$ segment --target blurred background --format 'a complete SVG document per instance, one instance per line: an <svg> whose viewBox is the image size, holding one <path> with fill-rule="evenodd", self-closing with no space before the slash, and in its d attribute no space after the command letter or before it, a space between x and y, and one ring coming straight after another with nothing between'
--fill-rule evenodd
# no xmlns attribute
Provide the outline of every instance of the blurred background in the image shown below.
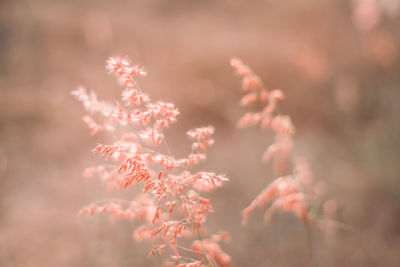
<svg viewBox="0 0 400 267"><path fill-rule="evenodd" d="M339 205L337 220L351 227L345 230L337 229L331 236L315 230L319 266L400 266L400 179L399 175L400 97L400 0L311 0L295 1L195 0L97 1L1 0L0 9L0 266L160 266L161 258L147 259L150 244L137 244L131 239L136 222L120 221L110 224L105 216L78 218L79 208L111 195L100 181L87 181L80 176L85 167L103 162L89 151L99 142L110 143L114 139L106 135L91 137L82 117L85 113L83 107L69 93L80 84L98 92L100 99L115 102L122 89L104 69L105 60L110 56L128 56L136 63L143 64L150 75L140 81L141 87L154 99L174 102L181 112L178 123L167 132L169 146L174 154L182 156L190 152L190 142L184 142L186 129L211 124L216 127L215 145L210 151L208 160L200 165L198 169L225 173L231 180L224 187L210 194L215 211L209 218L210 231L224 230L232 234L232 243L222 246L232 257L232 266L309 266L310 262L304 226L291 214L277 214L269 224L262 223L263 211L257 210L246 227L241 227L241 210L274 178L269 164L261 164L261 154L272 141L271 135L260 133L259 128L236 129L236 122L247 109L238 105L241 96L239 79L234 74L228 62L232 56L241 57L262 79L268 88L281 88L287 97L281 106L281 111L292 116L297 129L295 151L310 161L315 178L327 184L327 198L334 198ZM133 198L133 192L111 193L122 198Z"/></svg>

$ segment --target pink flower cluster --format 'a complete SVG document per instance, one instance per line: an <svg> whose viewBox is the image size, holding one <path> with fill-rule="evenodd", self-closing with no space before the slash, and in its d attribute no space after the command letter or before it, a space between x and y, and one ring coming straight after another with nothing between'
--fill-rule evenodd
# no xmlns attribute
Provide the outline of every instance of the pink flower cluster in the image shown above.
<svg viewBox="0 0 400 267"><path fill-rule="evenodd" d="M323 184L314 182L308 163L305 159L296 157L293 159L292 155L293 139L295 128L290 117L286 115L280 115L277 111L277 106L278 102L283 100L285 96L280 89L268 90L264 88L259 77L246 65L240 59L234 58L231 61L231 65L242 79L242 88L245 93L240 102L240 106L247 106L253 104L260 103L263 107L260 112L247 112L239 121L237 126L241 128L258 124L262 130L272 129L274 136L274 143L267 148L262 157L264 162L273 161L275 173L278 177L261 192L242 213L243 219L242 223L246 225L249 215L258 207L264 207L267 203L272 202L265 214L264 218L267 222L275 212L279 210L291 212L304 221L311 219L310 210L310 203L323 193ZM287 166L294 166L292 170Z"/></svg>
<svg viewBox="0 0 400 267"><path fill-rule="evenodd" d="M98 175L109 187L124 190L134 186L142 186L143 192L135 200L122 202L114 201L100 205L95 203L83 208L80 212L81 215L89 214L108 213L112 219L116 218L137 219L144 222L133 234L134 239L139 242L147 239L154 245L149 255L162 254L169 250L171 257L168 264L179 266L226 266L230 266L230 257L222 251L218 243L223 240L228 240L227 233L222 233L203 240L206 230L207 214L213 211L211 202L201 194L213 190L228 180L225 176L210 172L191 173L189 168L205 159L207 150L214 142L213 138L214 128L210 126L194 129L187 132L188 137L192 140L192 153L183 158L176 158L168 153L164 154L149 146L166 145L164 130L177 121L178 110L174 104L160 101L154 103L138 86L136 79L145 75L143 68L133 64L126 58L110 58L107 62L106 69L115 75L124 87L122 94L122 103L112 104L98 100L96 94L81 87L71 93L82 103L90 115L83 117L94 135L104 131L114 131L119 126L134 125L143 129L133 132L126 132L111 145L98 144L94 151L108 160L113 160L112 164L95 166L86 169L83 175L89 179ZM194 238L191 248L182 247L180 239L185 237ZM100 124L92 117L96 114L104 118Z"/></svg>

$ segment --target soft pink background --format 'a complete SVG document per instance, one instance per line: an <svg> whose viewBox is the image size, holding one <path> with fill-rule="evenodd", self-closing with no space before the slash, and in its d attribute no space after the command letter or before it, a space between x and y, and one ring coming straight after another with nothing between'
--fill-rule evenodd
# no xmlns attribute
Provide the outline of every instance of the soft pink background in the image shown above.
<svg viewBox="0 0 400 267"><path fill-rule="evenodd" d="M171 0L121 1L92 1L8 0L0 3L0 266L24 267L43 266L159 266L162 259L146 259L150 246L146 244L135 244L131 238L136 222L118 221L111 226L103 216L79 218L76 213L81 207L110 195L100 181L88 182L80 176L86 166L101 162L90 150L99 142L112 142L108 135L92 137L81 119L85 110L69 94L79 84L97 91L101 99L115 100L121 89L104 68L105 59L113 55L129 55L132 60L145 66L150 75L140 81L142 87L155 100L173 101L181 111L178 124L167 132L169 146L174 154L183 155L189 152L190 142L183 142L187 128L211 124L216 127L215 146L211 149L208 161L198 168L227 174L231 180L226 186L210 195L216 209L209 219L210 230L224 230L232 233L232 242L223 248L232 256L233 266L310 266L305 230L298 220L288 213L275 216L270 224L263 224L261 210L252 216L247 227L240 226L240 212L272 179L271 166L261 164L260 158L265 148L272 140L270 135L261 133L255 128L240 130L235 128L236 122L245 109L239 107L240 83L229 66L229 57L238 56L250 65L270 88L281 88L288 97L281 107L282 112L290 114L297 128L295 152L310 160L315 177L328 185L328 196L337 199L339 206L338 220L352 227L351 231L339 230L330 237L320 233L316 236L319 266L400 266L400 187L399 166L400 62L399 58L400 22L396 1L378 1L380 9L373 5L358 17L354 13L354 2L341 0L267 1L224 0L220 1ZM115 196L128 199L136 193L132 190Z"/></svg>

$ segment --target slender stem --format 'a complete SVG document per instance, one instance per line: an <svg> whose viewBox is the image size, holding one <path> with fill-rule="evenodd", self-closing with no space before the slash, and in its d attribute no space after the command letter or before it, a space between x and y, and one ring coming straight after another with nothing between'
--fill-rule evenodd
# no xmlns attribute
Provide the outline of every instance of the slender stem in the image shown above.
<svg viewBox="0 0 400 267"><path fill-rule="evenodd" d="M171 156L172 158L172 155L170 151L166 141L165 138L163 140L167 151L170 157Z"/></svg>
<svg viewBox="0 0 400 267"><path fill-rule="evenodd" d="M201 238L200 230L196 222L195 221L190 203L189 204L188 202L188 206L190 215L192 222L192 223L195 227L198 240L199 239L202 249L207 260L209 265L210 266L214 267L214 265L212 261L211 261L209 256L204 246L202 236ZM188 197L186 192L185 191L185 196L188 201L189 203L189 198Z"/></svg>
<svg viewBox="0 0 400 267"><path fill-rule="evenodd" d="M315 243L313 239L312 228L311 222L308 220L303 220L307 236L308 246L309 246L309 250L311 261L311 267L318 267L317 251L315 247Z"/></svg>
<svg viewBox="0 0 400 267"><path fill-rule="evenodd" d="M195 254L202 254L202 252L195 251L184 247L180 246L177 245L176 247L183 250L194 253Z"/></svg>

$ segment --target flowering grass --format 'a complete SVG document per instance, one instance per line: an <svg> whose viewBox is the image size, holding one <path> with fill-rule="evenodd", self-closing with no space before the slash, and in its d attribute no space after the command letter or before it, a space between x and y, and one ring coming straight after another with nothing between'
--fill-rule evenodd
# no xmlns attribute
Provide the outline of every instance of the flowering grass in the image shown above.
<svg viewBox="0 0 400 267"><path fill-rule="evenodd" d="M262 161L267 163L272 161L276 178L262 190L248 206L242 211L242 225L247 224L250 216L257 207L263 208L269 204L264 215L264 221L268 222L277 211L291 212L303 222L307 233L312 265L317 267L316 251L313 239L311 226L315 223L326 231L332 224L332 219L335 215L337 207L335 200L322 201L326 185L314 179L308 162L305 158L293 155L295 127L290 116L281 114L278 110L278 103L286 97L280 89L268 90L262 83L260 78L246 65L238 57L231 59L231 65L242 80L242 90L245 94L240 101L241 106L260 104L262 108L259 112L247 112L238 120L237 127L242 128L259 124L262 131L271 130L274 135L274 142L268 146L262 157Z"/></svg>
<svg viewBox="0 0 400 267"><path fill-rule="evenodd" d="M142 187L142 192L133 200L128 200L123 204L114 202L90 205L81 209L80 215L92 215L107 212L111 218L119 218L143 221L142 225L135 230L133 237L138 242L149 240L153 247L148 255L163 254L169 255L165 262L165 266L195 267L204 265L211 266L230 266L230 256L223 252L219 244L222 241L229 241L229 235L223 231L206 238L206 229L207 214L213 211L212 203L202 195L223 185L228 180L225 176L210 172L191 172L190 167L206 159L207 149L214 144L213 138L214 128L209 126L188 130L187 135L192 142L192 152L185 158L176 158L170 154L163 130L177 122L178 110L172 103L159 101L154 103L139 87L137 79L146 75L142 67L133 64L126 58L110 58L107 62L106 69L118 78L119 83L124 87L121 103L112 104L98 100L96 94L81 87L71 93L81 102L90 114L84 117L93 135L106 130L115 133L116 127L123 127L127 130L110 145L99 144L92 150L113 163L87 168L84 172L84 176L90 179L97 174L111 189L128 190L132 187ZM184 247L181 243L182 239L192 239L191 247ZM158 146L165 146L168 153L164 154L159 151ZM102 122L98 122L92 117L96 114L102 117ZM140 128L133 131L133 127Z"/></svg>

